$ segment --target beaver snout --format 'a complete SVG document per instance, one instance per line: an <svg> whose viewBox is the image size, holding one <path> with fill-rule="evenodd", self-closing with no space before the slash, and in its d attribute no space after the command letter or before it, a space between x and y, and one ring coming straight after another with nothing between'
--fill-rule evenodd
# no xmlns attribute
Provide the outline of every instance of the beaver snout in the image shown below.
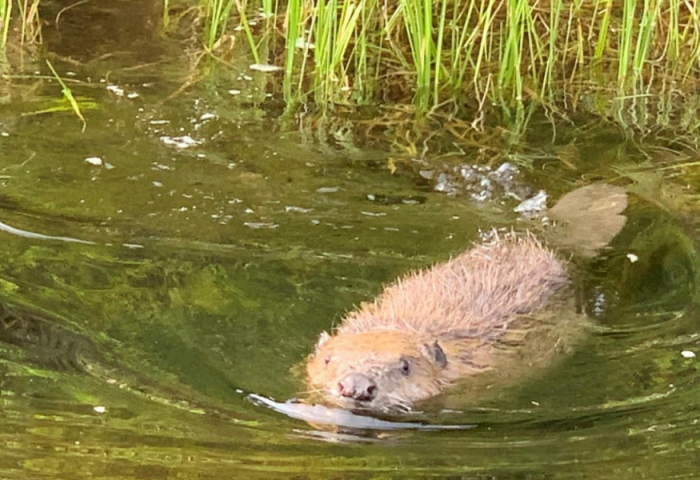
<svg viewBox="0 0 700 480"><path fill-rule="evenodd" d="M358 373L351 373L338 383L338 391L341 396L359 401L371 401L376 395L377 391L377 387L375 382L366 376Z"/></svg>

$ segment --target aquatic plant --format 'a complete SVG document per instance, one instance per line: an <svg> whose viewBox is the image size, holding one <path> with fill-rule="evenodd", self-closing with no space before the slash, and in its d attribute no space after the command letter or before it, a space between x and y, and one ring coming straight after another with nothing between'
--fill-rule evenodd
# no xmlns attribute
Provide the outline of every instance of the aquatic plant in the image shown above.
<svg viewBox="0 0 700 480"><path fill-rule="evenodd" d="M270 57L261 60L280 64L285 70L284 94L289 103L312 99L324 107L334 103L413 103L420 113L450 105L479 117L493 105L521 115L523 105L531 100L552 108L595 107L601 94L618 109L657 94L684 95L694 93L700 85L700 13L693 2L678 0L603 0L566 2L559 0L390 0L381 4L374 0L292 0L272 6L272 0L261 0L262 17L276 16L268 25L284 40L270 48ZM234 0L209 0L217 7L211 9L207 45L212 46L217 31L220 36ZM236 11L252 49L257 54L246 16L259 9L237 3Z"/></svg>
<svg viewBox="0 0 700 480"><path fill-rule="evenodd" d="M204 3L205 9L205 16L207 20L205 30L206 44L207 48L212 49L225 30L232 8L235 4L235 0L208 0Z"/></svg>
<svg viewBox="0 0 700 480"><path fill-rule="evenodd" d="M15 38L18 44L33 43L41 42L41 23L39 17L39 0L0 0L0 52L4 52L11 41L10 34L13 20L19 21L18 30L19 35ZM16 12L12 11L16 8Z"/></svg>
<svg viewBox="0 0 700 480"><path fill-rule="evenodd" d="M61 87L62 89L63 98L68 102L74 114L79 118L82 123L82 130L85 131L87 124L85 119L82 113L79 102L75 98L72 93L70 89L65 83L53 66L47 59L46 62L47 65L51 71L54 77Z"/></svg>
<svg viewBox="0 0 700 480"><path fill-rule="evenodd" d="M9 28L8 27L11 16L12 10L12 0L0 0L0 48L4 50L7 44Z"/></svg>
<svg viewBox="0 0 700 480"><path fill-rule="evenodd" d="M256 64L260 62L256 44L246 13L247 4L246 0L206 0L203 2L206 22L205 27L206 46L209 51L213 50L226 36L226 30L228 21L232 14L232 10L235 5L241 29L245 32L252 55ZM167 3L163 6L167 9ZM163 18L167 18L166 14Z"/></svg>

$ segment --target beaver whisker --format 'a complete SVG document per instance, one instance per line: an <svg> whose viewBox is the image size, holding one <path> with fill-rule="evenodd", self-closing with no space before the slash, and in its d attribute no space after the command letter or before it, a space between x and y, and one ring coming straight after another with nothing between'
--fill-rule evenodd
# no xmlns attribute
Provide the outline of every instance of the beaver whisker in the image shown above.
<svg viewBox="0 0 700 480"><path fill-rule="evenodd" d="M390 415L402 415L409 412L404 412L403 410L398 407L394 405L390 405L388 406L384 406L380 408L375 409L375 412L379 412L383 414Z"/></svg>
<svg viewBox="0 0 700 480"><path fill-rule="evenodd" d="M309 388L311 389L304 390L297 392L298 397L299 396L307 396L312 394L316 394L323 393L325 389L319 388Z"/></svg>
<svg viewBox="0 0 700 480"><path fill-rule="evenodd" d="M409 414L412 410L411 406L408 403L404 402L400 399L393 397L389 397L396 402L388 405L381 410L387 413Z"/></svg>

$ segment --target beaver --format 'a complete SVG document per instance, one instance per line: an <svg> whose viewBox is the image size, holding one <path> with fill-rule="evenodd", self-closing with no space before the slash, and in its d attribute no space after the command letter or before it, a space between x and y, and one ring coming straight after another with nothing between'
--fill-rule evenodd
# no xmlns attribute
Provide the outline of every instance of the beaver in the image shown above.
<svg viewBox="0 0 700 480"><path fill-rule="evenodd" d="M583 326L582 315L576 312L568 261L540 241L531 232L519 233L511 232L476 245L446 262L410 274L390 285L371 303L365 303L342 320L333 335L322 332L313 353L307 358L306 373L309 386L329 403L354 410L408 411L417 403L439 395L449 386L491 371L502 369L522 371L535 363L548 363L559 345L567 342L568 328L565 324ZM585 252L598 251L620 231L626 219L621 213L627 205L624 189L607 185L591 185L567 194L549 211L566 223L566 217L572 218L570 231L574 235L594 229L590 247ZM569 235L561 235L563 244L577 242Z"/></svg>

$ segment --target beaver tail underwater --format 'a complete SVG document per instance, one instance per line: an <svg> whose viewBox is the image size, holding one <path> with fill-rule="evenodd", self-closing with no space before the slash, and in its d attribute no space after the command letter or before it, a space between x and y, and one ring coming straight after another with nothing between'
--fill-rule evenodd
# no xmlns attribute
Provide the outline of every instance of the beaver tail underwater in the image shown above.
<svg viewBox="0 0 700 480"><path fill-rule="evenodd" d="M413 404L440 394L447 386L488 371L523 368L536 363L547 363L559 344L586 323L585 317L576 313L567 269L568 263L538 241L532 233L509 233L480 244L445 262L410 274L390 285L371 303L367 303L345 317L332 336L322 332L314 352L307 360L307 379L312 389L319 391L326 401L343 407L379 410L410 409ZM628 206L624 189L607 185L591 185L565 195L548 213L561 224L557 237L565 248L575 247L585 256L592 256L610 241L624 226L626 218L620 213Z"/></svg>

